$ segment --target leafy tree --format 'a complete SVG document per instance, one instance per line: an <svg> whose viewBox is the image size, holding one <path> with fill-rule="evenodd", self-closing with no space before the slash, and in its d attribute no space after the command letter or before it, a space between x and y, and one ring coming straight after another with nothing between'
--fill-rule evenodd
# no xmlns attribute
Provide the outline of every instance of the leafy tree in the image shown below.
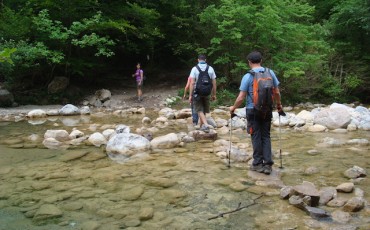
<svg viewBox="0 0 370 230"><path fill-rule="evenodd" d="M348 97L352 96L363 97L363 95L369 95L370 91L369 75L370 69L370 1L354 0L349 0L345 1L340 1L332 10L331 16L325 24L329 32L329 40L335 50L330 57L330 70L333 77L342 89L343 87L344 96ZM369 96L366 100L370 100Z"/></svg>
<svg viewBox="0 0 370 230"><path fill-rule="evenodd" d="M202 43L208 54L213 56L218 67L222 69L222 74L227 77L229 81L240 81L240 76L244 75L247 68L246 59L246 54L256 49L262 52L264 56L264 64L274 69L282 81L282 86L290 98L300 101L301 89L317 85L315 75L323 73L322 69L325 65L325 60L329 47L322 37L322 26L315 24L311 24L314 8L300 1L280 1L276 0L252 2L248 4L241 0L222 0L220 5L210 5L200 16L201 22L206 30L203 35L207 38L208 44ZM308 96L313 95L307 90Z"/></svg>

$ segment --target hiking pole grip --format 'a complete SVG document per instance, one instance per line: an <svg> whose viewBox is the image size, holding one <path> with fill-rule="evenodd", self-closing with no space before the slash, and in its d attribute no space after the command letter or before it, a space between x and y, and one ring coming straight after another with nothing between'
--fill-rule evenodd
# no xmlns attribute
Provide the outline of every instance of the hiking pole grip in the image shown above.
<svg viewBox="0 0 370 230"><path fill-rule="evenodd" d="M286 113L282 110L280 111L278 111L279 116L286 116Z"/></svg>

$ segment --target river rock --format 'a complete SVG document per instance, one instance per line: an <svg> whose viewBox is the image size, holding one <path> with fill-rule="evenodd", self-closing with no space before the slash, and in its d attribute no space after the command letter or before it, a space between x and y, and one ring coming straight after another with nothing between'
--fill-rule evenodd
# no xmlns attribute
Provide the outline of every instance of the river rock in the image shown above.
<svg viewBox="0 0 370 230"><path fill-rule="evenodd" d="M314 119L314 117L312 113L306 110L303 110L297 114L296 117L302 119L307 123L312 123Z"/></svg>
<svg viewBox="0 0 370 230"><path fill-rule="evenodd" d="M148 117L144 117L142 120L142 124L147 125L148 125L153 121Z"/></svg>
<svg viewBox="0 0 370 230"><path fill-rule="evenodd" d="M352 192L354 188L354 184L351 182L347 182L349 183L343 183L339 185L336 187L337 191L346 193L350 193Z"/></svg>
<svg viewBox="0 0 370 230"><path fill-rule="evenodd" d="M103 104L106 100L107 102L111 97L112 95L110 91L106 89L99 89L101 90L97 90L95 93L95 95L99 101L100 100Z"/></svg>
<svg viewBox="0 0 370 230"><path fill-rule="evenodd" d="M320 196L319 204L324 205L326 204L331 200L337 196L337 191L335 187L323 187L325 188L321 188L319 192Z"/></svg>
<svg viewBox="0 0 370 230"><path fill-rule="evenodd" d="M120 193L119 196L120 197L124 200L129 201L134 201L139 199L144 192L144 188L141 186L137 186L130 189L125 190Z"/></svg>
<svg viewBox="0 0 370 230"><path fill-rule="evenodd" d="M166 107L167 108L163 108L159 111L158 115L159 113L159 116L162 116L167 118L168 119L174 119L176 118L175 113L173 110L173 109Z"/></svg>
<svg viewBox="0 0 370 230"><path fill-rule="evenodd" d="M91 113L90 108L89 106L83 106L82 108L81 106L80 113L82 115L89 115Z"/></svg>
<svg viewBox="0 0 370 230"><path fill-rule="evenodd" d="M96 132L92 134L88 139L88 141L92 144L97 147L101 147L99 146L104 145L108 142L107 141L103 134L99 133L100 132Z"/></svg>
<svg viewBox="0 0 370 230"><path fill-rule="evenodd" d="M303 183L301 185L297 185L293 187L293 194L298 195L301 197L310 196L311 198L310 204L307 205L314 207L315 207L319 205L319 201L320 197L319 191L318 191L313 183L305 181L303 181Z"/></svg>
<svg viewBox="0 0 370 230"><path fill-rule="evenodd" d="M326 205L330 207L342 207L347 201L346 199L342 198L335 198L331 200L326 204Z"/></svg>
<svg viewBox="0 0 370 230"><path fill-rule="evenodd" d="M217 132L215 132L215 131L211 129L209 133L206 133L202 131L194 131L192 134L192 135L195 140L195 141L204 140L213 140L213 141L217 139Z"/></svg>
<svg viewBox="0 0 370 230"><path fill-rule="evenodd" d="M32 118L42 118L47 116L45 111L40 109L36 109L34 110L30 110L32 111L28 112L27 117Z"/></svg>
<svg viewBox="0 0 370 230"><path fill-rule="evenodd" d="M340 147L344 145L344 143L336 139L330 137L326 137L319 142L319 146L328 147Z"/></svg>
<svg viewBox="0 0 370 230"><path fill-rule="evenodd" d="M145 183L148 185L156 187L168 188L173 186L177 183L176 182L172 180L167 178L152 177L145 179Z"/></svg>
<svg viewBox="0 0 370 230"><path fill-rule="evenodd" d="M324 132L327 128L325 126L318 124L314 124L316 125L309 126L307 130L310 132Z"/></svg>
<svg viewBox="0 0 370 230"><path fill-rule="evenodd" d="M346 144L353 145L368 146L369 144L369 140L365 139L352 139L348 141L347 140Z"/></svg>
<svg viewBox="0 0 370 230"><path fill-rule="evenodd" d="M180 141L178 137L175 133L170 133L168 134L163 136L155 137L150 143L152 147L152 148L167 149L173 148L179 145L180 143Z"/></svg>
<svg viewBox="0 0 370 230"><path fill-rule="evenodd" d="M339 223L340 223L344 224L349 222L351 218L351 216L348 212L344 212L340 210L335 210L332 214L332 216L333 220Z"/></svg>
<svg viewBox="0 0 370 230"><path fill-rule="evenodd" d="M70 140L69 133L65 130L47 130L44 135L44 139L51 138L53 138L57 140L58 141L62 142Z"/></svg>
<svg viewBox="0 0 370 230"><path fill-rule="evenodd" d="M50 138L52 137L44 139L42 143L43 143L44 146L49 149L63 149L67 148L63 143L59 141L54 138Z"/></svg>
<svg viewBox="0 0 370 230"><path fill-rule="evenodd" d="M366 171L362 168L358 166L353 166L353 167L349 169L344 172L345 177L349 178L350 179L355 179L361 177L366 177L367 175Z"/></svg>
<svg viewBox="0 0 370 230"><path fill-rule="evenodd" d="M95 230L100 229L98 228L102 225L98 222L93 220L88 220L90 221L86 221L81 224L81 230Z"/></svg>
<svg viewBox="0 0 370 230"><path fill-rule="evenodd" d="M179 111L175 112L175 115L176 119L185 119L192 116L192 112L190 108L185 108L187 109L183 109Z"/></svg>
<svg viewBox="0 0 370 230"><path fill-rule="evenodd" d="M144 151L144 152L149 150L151 146L149 141L145 138L141 136L136 134L124 133L120 133L116 135L115 135L110 139L109 140L107 144L106 150L108 153L117 154L122 154L126 156L131 156L135 154L136 153Z"/></svg>
<svg viewBox="0 0 370 230"><path fill-rule="evenodd" d="M354 197L352 198L346 202L347 203L343 206L343 210L347 212L357 212L363 209L365 204L365 200L363 198L359 197Z"/></svg>
<svg viewBox="0 0 370 230"><path fill-rule="evenodd" d="M154 209L151 207L144 207L140 209L139 214L139 218L141 221L145 221L153 218L154 214Z"/></svg>
<svg viewBox="0 0 370 230"><path fill-rule="evenodd" d="M292 187L290 186L283 186L285 187L281 188L280 193L280 198L284 199L288 199L293 193Z"/></svg>
<svg viewBox="0 0 370 230"><path fill-rule="evenodd" d="M49 116L58 116L59 114L59 110L55 109L50 109L46 111L46 114Z"/></svg>
<svg viewBox="0 0 370 230"><path fill-rule="evenodd" d="M60 159L60 160L65 162L75 160L80 158L84 156L88 153L88 151L78 150L74 151L69 151L61 156Z"/></svg>
<svg viewBox="0 0 370 230"><path fill-rule="evenodd" d="M330 217L330 213L329 213L326 211L322 209L314 207L309 206L305 206L305 210L312 218L319 219L326 218Z"/></svg>
<svg viewBox="0 0 370 230"><path fill-rule="evenodd" d="M63 116L75 115L79 115L80 113L80 112L79 108L71 104L68 104L64 106L59 110L59 114Z"/></svg>
<svg viewBox="0 0 370 230"><path fill-rule="evenodd" d="M81 131L77 130L73 130L69 135L69 139L76 139L84 136L84 133Z"/></svg>
<svg viewBox="0 0 370 230"><path fill-rule="evenodd" d="M33 218L33 219L38 220L42 220L54 218L61 217L63 214L61 210L56 206L51 204L44 204L38 209Z"/></svg>
<svg viewBox="0 0 370 230"><path fill-rule="evenodd" d="M329 107L331 108L323 108L319 113L315 114L314 119L314 123L316 124L320 124L329 128L330 129L347 128L347 125L350 124L351 120L351 116L345 106L339 106L339 105L334 103L334 104Z"/></svg>
<svg viewBox="0 0 370 230"><path fill-rule="evenodd" d="M126 126L127 125L119 124L121 125L117 125L115 131L117 134L124 133L128 134L129 132L130 134L130 127Z"/></svg>

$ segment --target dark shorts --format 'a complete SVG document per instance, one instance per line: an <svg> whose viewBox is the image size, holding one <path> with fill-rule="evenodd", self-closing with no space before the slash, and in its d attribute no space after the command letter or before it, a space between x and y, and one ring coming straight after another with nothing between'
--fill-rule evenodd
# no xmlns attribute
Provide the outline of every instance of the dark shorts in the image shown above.
<svg viewBox="0 0 370 230"><path fill-rule="evenodd" d="M209 113L210 111L210 100L209 96L205 96L207 97L200 97L196 99L194 99L194 109L196 113L201 112L205 113Z"/></svg>
<svg viewBox="0 0 370 230"><path fill-rule="evenodd" d="M139 83L141 82L139 81L136 82L137 86L137 89L141 89L142 87L143 82Z"/></svg>

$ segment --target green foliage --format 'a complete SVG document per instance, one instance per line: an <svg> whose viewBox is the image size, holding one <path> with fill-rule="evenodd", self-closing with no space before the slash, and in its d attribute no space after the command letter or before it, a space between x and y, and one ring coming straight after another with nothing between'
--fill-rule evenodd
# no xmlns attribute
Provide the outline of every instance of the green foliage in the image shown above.
<svg viewBox="0 0 370 230"><path fill-rule="evenodd" d="M4 50L0 51L0 63L6 62L10 64L13 64L13 62L11 58L12 53L13 53L18 49L14 48L10 49L11 48L5 48Z"/></svg>

